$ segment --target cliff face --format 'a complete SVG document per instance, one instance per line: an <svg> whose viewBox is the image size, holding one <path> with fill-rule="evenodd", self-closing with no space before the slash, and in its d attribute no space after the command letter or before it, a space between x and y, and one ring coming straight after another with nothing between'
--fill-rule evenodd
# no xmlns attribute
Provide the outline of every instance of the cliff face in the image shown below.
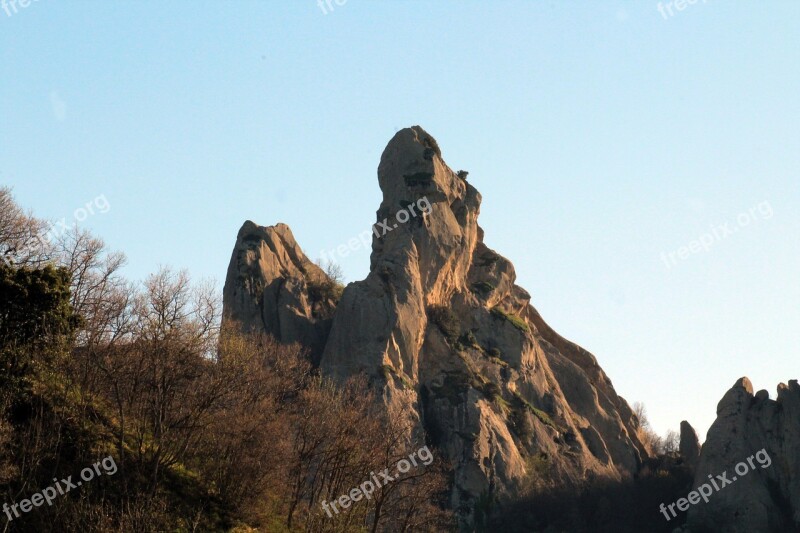
<svg viewBox="0 0 800 533"><path fill-rule="evenodd" d="M263 331L286 343L298 342L309 350L312 361L318 362L330 329L332 313L336 305L327 292L319 289L331 283L326 274L306 257L296 242L289 227L284 224L264 228L247 220L239 231L227 273L223 294L223 321L237 321L244 331Z"/></svg>
<svg viewBox="0 0 800 533"><path fill-rule="evenodd" d="M795 379L779 386L777 400L769 399L767 391L762 390L754 395L751 383L747 378L741 378L724 396L717 406L717 418L711 427L701 451L694 487L709 483L709 476L718 481L719 491L714 491L708 503L691 506L688 515L688 525L691 531L764 532L779 532L800 531L800 387ZM724 474L730 482L726 484L717 477Z"/></svg>
<svg viewBox="0 0 800 533"><path fill-rule="evenodd" d="M378 213L369 276L347 286L336 308L329 335L321 341L313 332L325 332L316 320L302 281L310 265L291 239L291 253L275 253L274 237L289 233L285 226L254 229L246 223L237 240L225 289L226 315L279 334L282 340L317 339L325 345L320 362L321 371L339 381L364 372L382 392L387 408L399 408L413 422L419 435L426 434L442 455L456 465L452 502L467 521L480 506L535 483L576 484L600 476L619 479L635 472L649 452L642 442L638 420L590 353L555 333L530 304L530 295L515 283L514 265L486 245L478 221L482 195L445 164L436 141L418 126L399 131L384 150L377 173L383 197Z"/></svg>

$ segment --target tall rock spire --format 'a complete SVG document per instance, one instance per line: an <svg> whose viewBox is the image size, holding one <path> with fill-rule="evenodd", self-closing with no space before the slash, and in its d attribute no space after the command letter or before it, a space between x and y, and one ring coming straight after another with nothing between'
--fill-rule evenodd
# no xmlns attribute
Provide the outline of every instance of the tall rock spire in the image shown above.
<svg viewBox="0 0 800 533"><path fill-rule="evenodd" d="M398 131L384 150L377 173L383 197L377 216L368 277L347 286L337 306L319 365L323 373L339 381L366 373L388 409L402 413L414 429L410 437L427 438L456 468L451 502L467 526L475 519L475 509L487 501L505 499L538 477L556 485L578 485L590 478L622 479L635 473L650 451L643 443L637 418L590 353L554 332L530 304L530 294L515 284L516 276L512 263L485 245L478 221L482 196L466 179L466 172L455 173L445 162L437 142L418 125ZM247 232L239 237L226 284L226 306L239 306L238 314L272 332L276 311L282 323L288 315L296 325L291 331L317 331L312 309L307 304L307 262L281 259L306 257L292 244L286 254L272 253L269 233Z"/></svg>

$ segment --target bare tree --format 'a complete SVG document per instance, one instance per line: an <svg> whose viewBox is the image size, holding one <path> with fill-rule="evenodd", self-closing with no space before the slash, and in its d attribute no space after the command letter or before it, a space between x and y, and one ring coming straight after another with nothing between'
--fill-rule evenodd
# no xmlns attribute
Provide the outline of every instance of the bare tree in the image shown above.
<svg viewBox="0 0 800 533"><path fill-rule="evenodd" d="M668 430L664 436L661 443L661 447L660 451L665 454L677 453L679 449L680 437L679 433L674 430Z"/></svg>
<svg viewBox="0 0 800 533"><path fill-rule="evenodd" d="M657 453L663 453L663 440L653 429L647 415L646 406L641 402L635 402L633 406L633 412L638 418L644 440L644 444Z"/></svg>
<svg viewBox="0 0 800 533"><path fill-rule="evenodd" d="M26 212L15 202L10 189L3 186L0 190L0 261L21 266L38 266L47 261L50 253L50 245L46 235L49 227L48 223Z"/></svg>
<svg viewBox="0 0 800 533"><path fill-rule="evenodd" d="M345 280L344 272L340 265L332 261L328 261L324 263L321 262L317 264L325 273L332 282L338 285L343 285Z"/></svg>
<svg viewBox="0 0 800 533"><path fill-rule="evenodd" d="M64 529L105 531L208 530L218 526L204 505L209 499L222 504L231 517L261 526L334 533L354 531L436 531L448 528L448 515L438 504L447 488L446 475L435 465L416 468L334 516L328 517L319 504L334 501L387 468L394 472L398 461L418 449L411 434L414 423L401 412L388 412L372 383L362 375L342 385L320 376L312 367L300 345L284 345L265 335L243 335L232 324L220 331L220 298L210 283L193 283L186 272L161 269L142 284L129 283L120 272L126 261L122 254L109 252L103 241L76 227L50 242L47 224L20 210L7 189L0 189L0 254L13 272L48 265L58 266L63 308L69 308L69 330L36 386L37 401L30 403L29 424L9 424L11 405L0 389L0 482L10 501L33 491L57 472L45 470L74 467L66 457L115 445L118 471L111 497L84 487L81 499L62 499L51 511ZM318 313L332 312L342 290L342 269L331 262L320 269L311 268L306 281L317 294ZM164 477L180 468L195 473L197 497L176 504ZM72 309L81 319L74 339Z"/></svg>

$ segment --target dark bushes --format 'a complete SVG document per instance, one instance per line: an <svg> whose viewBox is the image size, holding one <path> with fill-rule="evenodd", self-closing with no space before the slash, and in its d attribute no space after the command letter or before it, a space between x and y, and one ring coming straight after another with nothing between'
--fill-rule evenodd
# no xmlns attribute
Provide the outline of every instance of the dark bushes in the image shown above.
<svg viewBox="0 0 800 533"><path fill-rule="evenodd" d="M461 331L461 324L459 318L452 310L444 306L430 306L427 310L429 320L437 326L449 343L454 344L457 342Z"/></svg>

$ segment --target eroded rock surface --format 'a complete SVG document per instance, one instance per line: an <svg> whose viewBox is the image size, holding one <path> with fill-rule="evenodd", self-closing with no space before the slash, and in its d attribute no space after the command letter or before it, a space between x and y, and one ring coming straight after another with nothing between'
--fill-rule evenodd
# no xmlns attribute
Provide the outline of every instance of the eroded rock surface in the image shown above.
<svg viewBox="0 0 800 533"><path fill-rule="evenodd" d="M691 531L762 532L783 532L800 531L800 388L796 379L779 385L777 399L773 401L765 390L754 395L751 383L747 378L741 378L724 396L717 406L717 419L710 428L702 449L694 484L695 488L724 473L731 482L713 493L708 504L691 506L688 516L688 525Z"/></svg>

